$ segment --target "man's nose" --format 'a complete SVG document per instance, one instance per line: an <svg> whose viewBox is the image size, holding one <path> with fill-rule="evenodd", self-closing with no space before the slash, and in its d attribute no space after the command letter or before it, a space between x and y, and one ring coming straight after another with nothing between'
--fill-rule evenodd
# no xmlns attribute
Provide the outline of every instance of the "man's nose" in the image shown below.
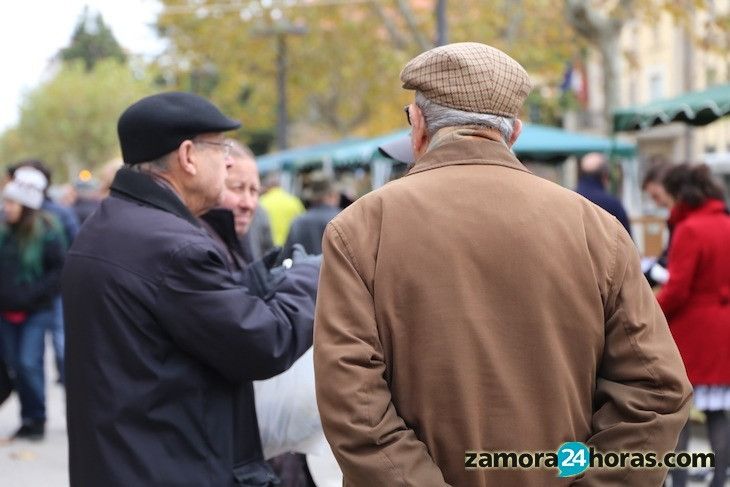
<svg viewBox="0 0 730 487"><path fill-rule="evenodd" d="M247 209L254 210L257 204L256 198L248 193L245 193L239 196L239 206L243 209Z"/></svg>

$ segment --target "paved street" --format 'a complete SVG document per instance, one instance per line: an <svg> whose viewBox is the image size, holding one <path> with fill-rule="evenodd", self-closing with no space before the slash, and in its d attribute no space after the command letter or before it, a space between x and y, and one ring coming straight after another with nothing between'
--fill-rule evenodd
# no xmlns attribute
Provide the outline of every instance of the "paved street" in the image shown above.
<svg viewBox="0 0 730 487"><path fill-rule="evenodd" d="M65 393L62 387L52 382L56 377L56 373L50 366L53 352L48 349L46 358L48 407L48 417L46 439L40 442L19 441L11 442L0 440L0 486L5 487L65 487L69 485L67 469L67 446L65 412ZM19 403L14 393L9 400L0 408L0 437L5 438L13 433L19 426Z"/></svg>
<svg viewBox="0 0 730 487"><path fill-rule="evenodd" d="M39 442L18 441L12 442L0 441L0 487L67 487L69 483L67 469L67 447L64 404L65 400L63 388L50 382L57 376L51 366L52 352L49 347L46 357L48 393L48 414L47 433L45 441ZM0 438L4 438L12 434L19 425L19 404L14 394L0 409ZM699 434L703 428L698 427L693 431L698 434L693 437L690 444L690 451L707 451L707 441ZM690 487L699 487L707 484L703 482L690 482Z"/></svg>

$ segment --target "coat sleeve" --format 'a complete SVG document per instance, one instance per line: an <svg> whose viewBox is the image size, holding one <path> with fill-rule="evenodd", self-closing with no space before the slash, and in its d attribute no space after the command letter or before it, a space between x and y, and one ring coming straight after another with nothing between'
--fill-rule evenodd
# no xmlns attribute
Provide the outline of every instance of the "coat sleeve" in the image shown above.
<svg viewBox="0 0 730 487"><path fill-rule="evenodd" d="M684 225L680 225L676 230L669 248L668 261L669 280L660 292L657 298L665 314L670 321L673 315L686 304L689 297L697 266L700 251L698 247L700 240L692 235L692 230Z"/></svg>
<svg viewBox="0 0 730 487"><path fill-rule="evenodd" d="M344 475L345 484L349 486L404 486L433 487L446 485L442 473L430 456L426 447L398 414L392 401L389 387L384 377L386 366L377 330L373 307L373 299L356 266L356 262L349 253L346 241L335 223L329 223L323 241L323 260L320 281L320 293L316 313L314 357L317 399L324 431Z"/></svg>
<svg viewBox="0 0 730 487"><path fill-rule="evenodd" d="M278 285L275 292L265 301L248 293L245 287L235 283L219 252L203 245L189 245L177 252L173 257L161 282L156 302L157 320L168 332L179 346L218 371L231 382L266 379L284 371L311 346L317 278L317 269L310 266L293 267Z"/></svg>
<svg viewBox="0 0 730 487"><path fill-rule="evenodd" d="M597 378L592 423L592 434L585 443L597 451L610 452L655 452L661 456L674 449L680 431L688 419L690 405L691 389L680 355L670 334L665 319L651 290L641 272L638 255L628 235L620 230L605 306L605 338L603 355ZM580 486L635 485L660 484L667 470L658 468L648 470L624 469L620 470L590 469L571 485Z"/></svg>

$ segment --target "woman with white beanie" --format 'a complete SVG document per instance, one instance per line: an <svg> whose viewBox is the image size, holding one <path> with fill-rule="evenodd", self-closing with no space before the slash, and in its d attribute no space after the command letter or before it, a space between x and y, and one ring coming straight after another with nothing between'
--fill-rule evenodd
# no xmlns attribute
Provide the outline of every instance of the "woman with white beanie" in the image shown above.
<svg viewBox="0 0 730 487"><path fill-rule="evenodd" d="M0 336L2 344L2 354L14 380L21 404L22 424L13 437L38 440L44 438L46 417L45 396L45 379L43 366L44 342L45 333L53 319L53 298L57 295L65 245L62 229L54 217L41 211L47 180L41 172L31 167L21 167L15 171L13 178L2 191L4 220L0 225Z"/></svg>

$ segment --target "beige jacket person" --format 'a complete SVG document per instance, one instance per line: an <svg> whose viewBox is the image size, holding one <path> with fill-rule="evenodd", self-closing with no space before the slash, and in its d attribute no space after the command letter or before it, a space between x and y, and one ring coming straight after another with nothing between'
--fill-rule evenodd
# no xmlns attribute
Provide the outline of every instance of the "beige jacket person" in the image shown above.
<svg viewBox="0 0 730 487"><path fill-rule="evenodd" d="M429 151L404 177L358 200L330 223L324 238L324 254L316 313L314 354L318 403L324 429L349 486L374 487L407 486L563 486L660 486L667 470L589 470L580 478L559 479L557 470L465 470L465 451L555 451L565 441L580 441L603 451L671 451L688 416L691 387L662 313L641 272L635 245L616 219L578 195L531 174L502 143L482 138L453 141Z"/></svg>

